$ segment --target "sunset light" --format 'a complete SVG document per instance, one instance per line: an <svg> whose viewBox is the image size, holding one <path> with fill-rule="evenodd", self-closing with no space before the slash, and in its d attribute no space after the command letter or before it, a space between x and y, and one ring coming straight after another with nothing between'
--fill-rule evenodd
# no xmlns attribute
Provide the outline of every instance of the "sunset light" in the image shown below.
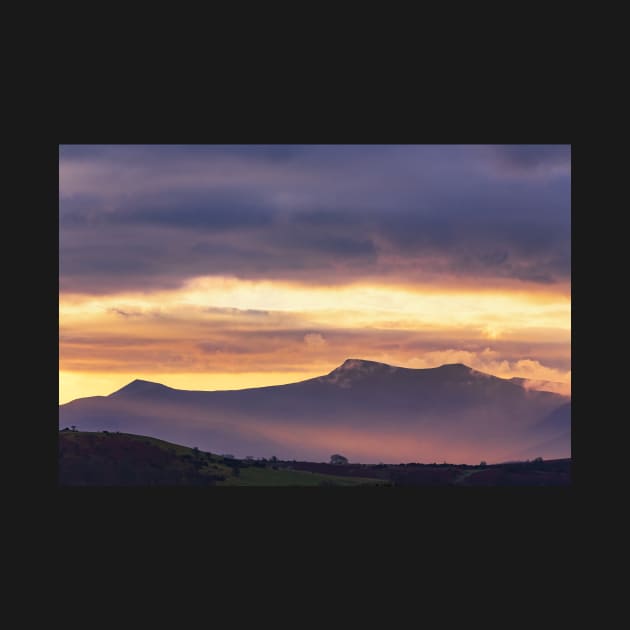
<svg viewBox="0 0 630 630"><path fill-rule="evenodd" d="M565 453L570 442L571 350L571 145L61 145L59 151L59 411L85 431L120 430L242 455L320 458L340 450L356 461L416 461L450 457L462 462ZM271 387L306 382L289 388Z"/></svg>

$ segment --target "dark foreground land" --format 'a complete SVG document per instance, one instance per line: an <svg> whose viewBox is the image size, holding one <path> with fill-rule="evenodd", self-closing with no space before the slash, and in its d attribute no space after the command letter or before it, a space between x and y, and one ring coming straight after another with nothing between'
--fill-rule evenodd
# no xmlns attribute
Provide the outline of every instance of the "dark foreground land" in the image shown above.
<svg viewBox="0 0 630 630"><path fill-rule="evenodd" d="M63 486L456 486L570 486L570 459L510 463L481 466L442 464L348 464L338 465L310 462L239 459L228 458L149 437L122 433L59 431L59 484Z"/></svg>

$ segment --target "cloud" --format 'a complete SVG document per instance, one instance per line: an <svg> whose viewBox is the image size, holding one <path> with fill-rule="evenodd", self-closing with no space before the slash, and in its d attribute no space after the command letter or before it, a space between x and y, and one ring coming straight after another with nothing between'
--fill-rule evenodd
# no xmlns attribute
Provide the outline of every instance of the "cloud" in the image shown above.
<svg viewBox="0 0 630 630"><path fill-rule="evenodd" d="M240 317L266 317L270 315L270 312L266 310L254 309L240 309L232 307L207 307L202 309L203 312L218 315L228 315Z"/></svg>
<svg viewBox="0 0 630 630"><path fill-rule="evenodd" d="M204 354L251 354L251 349L247 347L227 343L221 340L217 343L213 342L206 342L198 343L197 346Z"/></svg>
<svg viewBox="0 0 630 630"><path fill-rule="evenodd" d="M109 311L118 315L125 318L142 316L142 313L138 312L127 311L117 308L110 308Z"/></svg>
<svg viewBox="0 0 630 630"><path fill-rule="evenodd" d="M527 358L521 358L515 359L506 357L499 351L487 347L481 351L469 351L450 348L445 350L425 352L421 357L415 357L405 362L405 367L422 368L428 368L451 363L462 363L480 371L504 378L526 378L525 387L532 389L543 387L548 390L565 395L571 395L571 369L563 370L544 365L540 361Z"/></svg>
<svg viewBox="0 0 630 630"><path fill-rule="evenodd" d="M317 348L328 345L326 339L319 333L309 333L304 336L304 341L307 346L311 348Z"/></svg>
<svg viewBox="0 0 630 630"><path fill-rule="evenodd" d="M540 390L555 393L566 396L571 396L571 374L569 371L567 378L568 378L567 382L562 383L562 382L549 381L544 379L529 379L525 378L522 382L522 386L526 389L531 390Z"/></svg>
<svg viewBox="0 0 630 630"><path fill-rule="evenodd" d="M397 277L409 282L476 281L480 283L498 281L550 285L570 280L570 181L566 171L571 148L559 146L488 147L474 146L156 146L64 146L60 148L60 284L63 292L107 293L116 290L149 290L181 286L192 278L218 275L289 280L311 284L350 283L367 279L388 282ZM545 173L544 177L512 176L516 173Z"/></svg>
<svg viewBox="0 0 630 630"><path fill-rule="evenodd" d="M568 174L570 170L571 152L571 145L505 145L494 147L495 154L500 167L512 173L529 174Z"/></svg>

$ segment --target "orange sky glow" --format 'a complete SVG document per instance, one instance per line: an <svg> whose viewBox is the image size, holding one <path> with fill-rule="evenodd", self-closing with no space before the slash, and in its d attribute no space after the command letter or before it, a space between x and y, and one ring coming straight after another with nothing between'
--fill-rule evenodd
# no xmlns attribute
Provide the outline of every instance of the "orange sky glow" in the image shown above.
<svg viewBox="0 0 630 630"><path fill-rule="evenodd" d="M457 362L503 377L518 377L558 383L554 390L569 393L571 370L546 365L545 358L556 364L568 364L570 357L570 298L566 293L545 291L448 289L358 284L339 287L317 287L270 281L243 281L227 278L205 277L192 280L179 290L99 296L75 295L60 297L60 403L89 395L106 395L137 377L184 389L234 389L292 382L327 373L350 356L419 369ZM528 345L536 347L535 353L526 353Z"/></svg>

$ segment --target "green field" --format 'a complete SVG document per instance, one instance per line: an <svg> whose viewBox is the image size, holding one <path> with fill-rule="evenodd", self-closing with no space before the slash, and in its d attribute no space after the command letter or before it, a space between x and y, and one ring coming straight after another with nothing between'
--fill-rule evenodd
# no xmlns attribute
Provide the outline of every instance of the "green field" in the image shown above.
<svg viewBox="0 0 630 630"><path fill-rule="evenodd" d="M250 467L241 469L238 477L232 476L228 477L225 482L220 482L216 485L233 486L314 486L325 485L346 486L369 485L383 485L383 480L366 478L346 477L283 469L274 470L269 467L263 468Z"/></svg>

